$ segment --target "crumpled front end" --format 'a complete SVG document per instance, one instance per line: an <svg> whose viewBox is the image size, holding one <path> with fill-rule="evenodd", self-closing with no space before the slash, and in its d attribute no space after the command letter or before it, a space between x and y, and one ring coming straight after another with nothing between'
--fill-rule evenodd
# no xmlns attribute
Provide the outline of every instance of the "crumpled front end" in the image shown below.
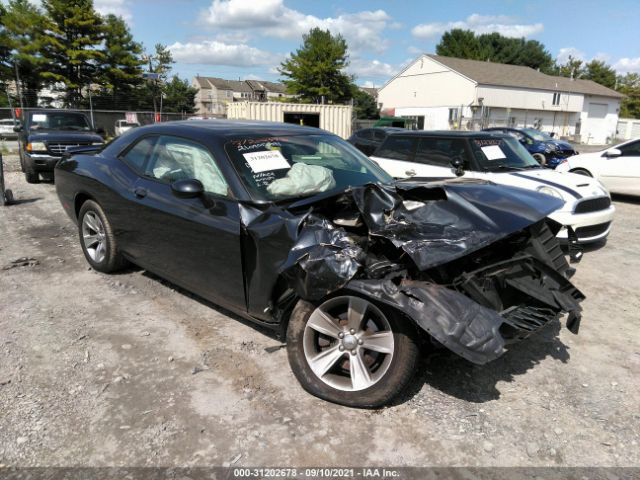
<svg viewBox="0 0 640 480"><path fill-rule="evenodd" d="M339 291L348 291L371 298L400 312L448 349L474 363L483 364L500 356L508 343L523 339L568 312L570 331L577 333L580 317L580 302L584 297L568 280L572 272L554 236L558 225L545 219L548 214L560 207L559 201L534 192L482 182L461 180L436 184L398 184L396 188L377 185L358 187L338 195L316 197L289 205L281 211L275 206L263 212L247 206L244 212L245 254L249 266L246 285L249 311L259 314L259 308L275 317L295 298L318 301ZM266 255L268 268L260 267L261 255ZM271 297L266 299L264 288L273 285ZM273 248L274 239L280 248Z"/></svg>

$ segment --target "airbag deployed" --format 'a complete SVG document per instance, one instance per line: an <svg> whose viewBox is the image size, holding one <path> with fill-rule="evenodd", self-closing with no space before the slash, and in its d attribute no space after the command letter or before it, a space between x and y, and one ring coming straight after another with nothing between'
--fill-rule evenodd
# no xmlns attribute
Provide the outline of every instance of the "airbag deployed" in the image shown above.
<svg viewBox="0 0 640 480"><path fill-rule="evenodd" d="M287 173L285 177L275 180L268 185L267 190L272 196L289 196L306 195L324 192L335 187L336 183L331 170L321 166L315 165L309 165L302 163L295 163Z"/></svg>

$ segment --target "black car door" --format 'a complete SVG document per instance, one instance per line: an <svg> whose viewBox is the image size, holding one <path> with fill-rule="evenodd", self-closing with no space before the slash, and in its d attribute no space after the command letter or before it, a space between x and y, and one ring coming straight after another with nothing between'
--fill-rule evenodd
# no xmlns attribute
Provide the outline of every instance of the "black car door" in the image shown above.
<svg viewBox="0 0 640 480"><path fill-rule="evenodd" d="M220 304L244 310L246 306L244 293L241 254L239 204L231 196L227 183L209 149L198 143L182 138L165 135L158 135L150 153L146 159L134 188L132 231L128 245L128 252L136 263L203 297ZM171 185L174 181L193 178L201 180L206 194L196 198L179 198L172 193Z"/></svg>

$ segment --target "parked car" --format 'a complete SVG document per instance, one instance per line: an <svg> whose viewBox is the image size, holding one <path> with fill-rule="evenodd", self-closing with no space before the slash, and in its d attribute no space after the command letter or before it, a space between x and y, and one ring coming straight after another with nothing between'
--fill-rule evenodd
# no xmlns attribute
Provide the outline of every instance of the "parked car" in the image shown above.
<svg viewBox="0 0 640 480"><path fill-rule="evenodd" d="M411 132L391 134L371 157L392 176L399 178L409 177L440 178L454 177L463 172L465 177L488 180L499 184L519 187L542 192L560 199L565 203L549 216L564 226L557 235L563 240L571 240L573 230L579 242L586 243L603 240L608 236L615 210L607 190L599 181L582 176L562 174L540 166L517 140L509 135L491 132L461 132L443 131L439 132Z"/></svg>
<svg viewBox="0 0 640 480"><path fill-rule="evenodd" d="M129 122L125 119L121 119L116 121L114 129L115 133L115 136L119 136L131 129L139 127L141 125L137 122Z"/></svg>
<svg viewBox="0 0 640 480"><path fill-rule="evenodd" d="M25 112L24 127L18 127L20 159L22 171L28 183L39 183L41 173L52 177L55 164L60 160L67 149L80 146L102 146L104 141L93 129L87 118L83 113L60 110L37 110Z"/></svg>
<svg viewBox="0 0 640 480"><path fill-rule="evenodd" d="M568 312L567 326L574 334L579 330L581 294L568 280L572 273L554 237L559 225L545 218L563 202L540 193L478 181L397 182L355 148L338 137L315 128L276 123L204 120L196 122L171 122L141 127L101 148L87 146L56 166L56 191L65 210L77 225L81 247L89 264L99 272L114 272L130 261L260 325L277 330L286 338L289 363L302 386L314 395L344 405L375 408L392 400L408 385L416 369L421 335L425 335L471 362L481 365L502 355L507 344L521 340Z"/></svg>
<svg viewBox="0 0 640 480"><path fill-rule="evenodd" d="M395 127L376 127L374 128L368 128L359 130L349 137L348 141L365 154L369 156L379 147L387 136L391 133L405 130L406 129Z"/></svg>
<svg viewBox="0 0 640 480"><path fill-rule="evenodd" d="M505 127L492 127L483 130L511 135L518 139L527 150L540 164L553 169L566 158L578 154L570 143L565 141L555 139L547 133L531 128L524 128L520 129Z"/></svg>
<svg viewBox="0 0 640 480"><path fill-rule="evenodd" d="M640 139L634 139L601 151L577 155L567 159L558 166L556 170L560 172L569 172L595 178L601 182L613 193L633 195L640 195Z"/></svg>
<svg viewBox="0 0 640 480"><path fill-rule="evenodd" d="M7 139L16 138L17 134L15 131L16 124L13 119L0 119L0 139ZM19 121L18 124L19 126Z"/></svg>

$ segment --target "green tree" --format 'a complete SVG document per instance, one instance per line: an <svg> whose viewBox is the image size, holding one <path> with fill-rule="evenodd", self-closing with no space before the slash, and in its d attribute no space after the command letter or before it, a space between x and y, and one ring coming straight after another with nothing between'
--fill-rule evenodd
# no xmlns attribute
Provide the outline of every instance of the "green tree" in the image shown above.
<svg viewBox="0 0 640 480"><path fill-rule="evenodd" d="M195 109L195 97L197 93L197 90L189 84L188 80L182 80L175 74L170 81L164 85L164 90L163 111L179 113L194 113Z"/></svg>
<svg viewBox="0 0 640 480"><path fill-rule="evenodd" d="M569 56L567 60L564 64L557 64L556 69L556 74L560 76L571 78L581 78L584 74L584 69L582 61L571 56Z"/></svg>
<svg viewBox="0 0 640 480"><path fill-rule="evenodd" d="M546 73L551 73L554 68L554 62L552 56L541 43L535 40L527 40L523 38L513 38L504 36L496 32L478 35L469 30L455 29L444 33L436 48L436 54L441 55L469 59L532 67Z"/></svg>
<svg viewBox="0 0 640 480"><path fill-rule="evenodd" d="M42 54L51 43L44 31L52 25L42 12L28 0L11 0L2 16L3 34L5 38L2 42L6 50L4 64L6 78L15 79L16 69L20 80L20 91L22 95L24 106L38 106L38 93L43 81L43 72L47 67L48 61Z"/></svg>
<svg viewBox="0 0 640 480"><path fill-rule="evenodd" d="M163 44L156 44L153 53L145 53L143 57L147 66L146 72L157 75L157 78L147 80L140 91L143 108L153 108L154 111L160 111L160 100L169 77L174 61L171 52Z"/></svg>
<svg viewBox="0 0 640 480"><path fill-rule="evenodd" d="M347 43L341 35L333 35L329 32L314 27L308 34L303 35L303 43L290 58L282 62L278 70L280 74L287 78L284 82L289 93L299 95L303 101L314 103L345 103L351 99L352 93L353 78L343 71L348 65Z"/></svg>
<svg viewBox="0 0 640 480"><path fill-rule="evenodd" d="M584 73L582 78L588 79L612 89L616 87L616 72L608 65L603 61L593 60L585 65Z"/></svg>
<svg viewBox="0 0 640 480"><path fill-rule="evenodd" d="M51 82L60 82L65 84L65 105L76 107L83 104L83 89L86 90L99 72L100 63L105 59L101 46L104 36L104 28L102 18L95 10L92 0L43 0L43 5L45 12L52 22L51 27L46 33L50 41L50 45L45 54L49 62L47 70L41 75Z"/></svg>
<svg viewBox="0 0 640 480"><path fill-rule="evenodd" d="M109 106L121 109L132 109L137 108L135 90L143 83L142 72L142 66L145 62L141 57L143 50L141 44L135 41L123 19L114 15L107 15L104 20L104 40L103 57L98 65L102 93L96 101L97 106Z"/></svg>
<svg viewBox="0 0 640 480"><path fill-rule="evenodd" d="M640 74L636 73L629 73L625 75L618 77L618 91L626 96L624 97L621 103L620 117L633 118L640 119Z"/></svg>
<svg viewBox="0 0 640 480"><path fill-rule="evenodd" d="M354 111L357 119L377 119L380 117L379 113L379 109L375 99L368 93L362 90L361 88L354 86L352 95L354 103Z"/></svg>
<svg viewBox="0 0 640 480"><path fill-rule="evenodd" d="M473 31L460 29L454 29L445 32L436 47L436 52L438 55L458 58L483 60L479 42Z"/></svg>

